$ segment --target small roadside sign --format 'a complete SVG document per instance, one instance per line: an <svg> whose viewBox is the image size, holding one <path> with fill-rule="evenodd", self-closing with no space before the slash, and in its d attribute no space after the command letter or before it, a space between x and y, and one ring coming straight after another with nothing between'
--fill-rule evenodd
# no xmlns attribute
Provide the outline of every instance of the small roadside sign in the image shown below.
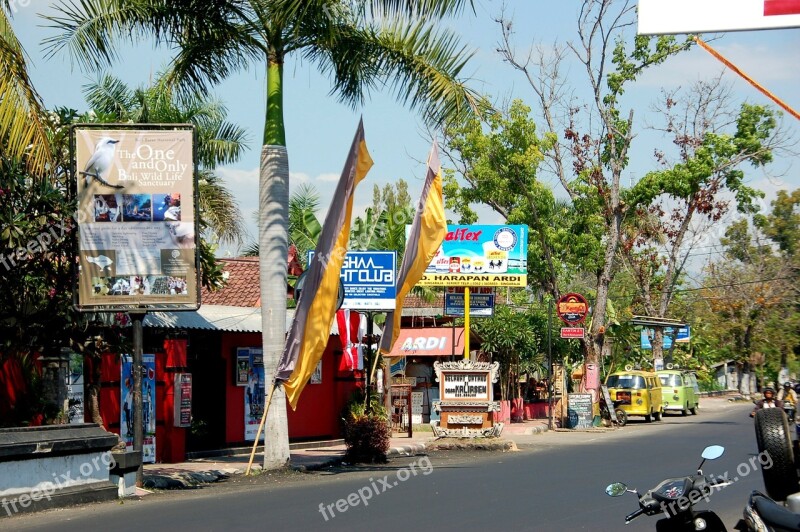
<svg viewBox="0 0 800 532"><path fill-rule="evenodd" d="M493 287L475 287L470 289L470 315L473 317L490 317L494 314L495 296ZM464 287L448 287L444 295L444 316L465 316Z"/></svg>
<svg viewBox="0 0 800 532"><path fill-rule="evenodd" d="M584 333L585 329L581 327L561 327L561 338L576 339L584 339Z"/></svg>

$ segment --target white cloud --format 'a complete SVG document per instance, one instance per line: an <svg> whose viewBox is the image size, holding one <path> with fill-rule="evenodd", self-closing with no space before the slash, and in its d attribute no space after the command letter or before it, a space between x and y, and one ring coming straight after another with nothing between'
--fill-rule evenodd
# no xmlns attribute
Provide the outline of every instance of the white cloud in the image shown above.
<svg viewBox="0 0 800 532"><path fill-rule="evenodd" d="M800 72L790 66L796 63L796 53L792 50L764 45L748 46L740 43L718 44L712 41L709 45L742 71L760 84L766 86L771 83L800 82ZM727 79L747 84L747 82L706 51L695 46L691 51L674 56L661 65L648 69L639 80L639 84L649 87L673 87L717 75L724 71Z"/></svg>
<svg viewBox="0 0 800 532"><path fill-rule="evenodd" d="M340 175L333 173L323 173L316 176L316 181L329 182L338 182Z"/></svg>

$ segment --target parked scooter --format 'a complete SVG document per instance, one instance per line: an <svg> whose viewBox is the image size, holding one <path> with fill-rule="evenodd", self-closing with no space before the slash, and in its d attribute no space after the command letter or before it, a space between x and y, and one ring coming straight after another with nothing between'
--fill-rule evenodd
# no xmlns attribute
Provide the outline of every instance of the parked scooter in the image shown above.
<svg viewBox="0 0 800 532"><path fill-rule="evenodd" d="M629 489L624 483L612 483L605 489L608 496L620 496L627 492L634 493L639 499L640 508L625 517L625 524L629 524L634 519L644 514L651 516L663 513L667 516L656 523L656 531L696 531L725 532L726 528L719 517L713 511L707 510L694 511L693 506L702 499L707 500L714 490L732 484L728 479L717 479L704 475L700 468L706 460L713 460L722 456L725 447L714 445L704 449L701 462L695 475L665 479L641 496L636 490Z"/></svg>
<svg viewBox="0 0 800 532"><path fill-rule="evenodd" d="M800 513L795 512L756 490L752 492L744 511L744 519L738 523L736 529L741 531L762 532L781 531L779 532L800 531ZM798 506L799 500L794 500L794 506Z"/></svg>

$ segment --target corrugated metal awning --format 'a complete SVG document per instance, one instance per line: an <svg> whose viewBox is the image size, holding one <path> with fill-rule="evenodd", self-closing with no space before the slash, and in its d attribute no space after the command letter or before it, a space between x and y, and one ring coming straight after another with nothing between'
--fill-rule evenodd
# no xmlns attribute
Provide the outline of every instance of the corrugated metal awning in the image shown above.
<svg viewBox="0 0 800 532"><path fill-rule="evenodd" d="M146 314L143 323L143 327L171 329L193 329L214 330L232 332L245 332L262 333L261 307L242 307L215 305L202 305L197 311L165 312L151 312ZM286 332L290 329L294 314L294 309L287 309L286 326ZM336 320L334 318L330 333L335 336L339 334ZM375 325L375 333L380 335L381 329Z"/></svg>

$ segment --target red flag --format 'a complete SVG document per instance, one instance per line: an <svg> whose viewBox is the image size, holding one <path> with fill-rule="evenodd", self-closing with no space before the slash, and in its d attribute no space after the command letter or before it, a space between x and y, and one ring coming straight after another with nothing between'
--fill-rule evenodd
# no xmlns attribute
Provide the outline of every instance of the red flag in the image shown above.
<svg viewBox="0 0 800 532"><path fill-rule="evenodd" d="M363 359L360 358L360 350L359 346L363 333L361 330L362 317L360 313L347 309L342 309L337 312L337 324L343 353L342 360L340 367L340 371L352 371L363 368Z"/></svg>

